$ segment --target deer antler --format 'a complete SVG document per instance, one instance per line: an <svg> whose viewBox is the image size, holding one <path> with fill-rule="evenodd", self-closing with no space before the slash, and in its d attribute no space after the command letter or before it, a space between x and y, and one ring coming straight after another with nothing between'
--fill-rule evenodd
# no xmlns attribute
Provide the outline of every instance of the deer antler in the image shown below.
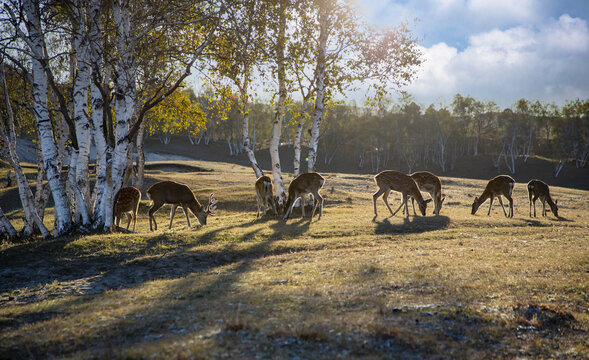
<svg viewBox="0 0 589 360"><path fill-rule="evenodd" d="M209 203L207 206L206 212L211 216L215 216L216 214L215 210L217 209L218 200L213 197L215 193L211 193L209 197Z"/></svg>

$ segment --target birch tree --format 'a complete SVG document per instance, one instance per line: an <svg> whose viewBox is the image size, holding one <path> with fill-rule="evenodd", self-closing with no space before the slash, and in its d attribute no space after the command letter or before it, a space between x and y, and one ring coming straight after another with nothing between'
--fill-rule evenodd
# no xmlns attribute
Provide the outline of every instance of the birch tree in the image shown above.
<svg viewBox="0 0 589 360"><path fill-rule="evenodd" d="M214 61L210 68L211 73L221 77L237 88L239 95L239 105L242 118L242 139L244 148L251 166L254 171L256 177L262 176L263 172L257 162L249 135L249 121L254 72L261 67L266 28L265 23L266 19L262 3L257 1L247 1L244 6L234 7L228 9L226 18L221 26L220 32L222 36L215 42L212 57ZM223 79L210 78L210 81L217 87L224 87L219 83Z"/></svg>
<svg viewBox="0 0 589 360"><path fill-rule="evenodd" d="M16 181L19 189L19 193L25 216L24 220L25 224L23 231L23 236L28 237L32 235L35 225L39 230L44 238L48 238L50 233L43 223L41 218L38 214L35 205L33 195L28 182L21 167L19 158L16 149L16 136L14 122L14 117L8 88L6 84L3 57L0 60L0 85L2 89L7 118L5 123L0 124L0 135L4 141L1 142L6 146L10 163L15 172ZM2 222L1 226L7 231L12 238L18 235L12 226L2 214Z"/></svg>
<svg viewBox="0 0 589 360"><path fill-rule="evenodd" d="M269 149L270 153L274 187L275 193L278 198L278 203L281 207L285 202L286 194L282 175L279 152L279 148L282 131L282 127L284 119L287 96L286 64L285 55L286 40L287 12L288 0L279 0L278 5L276 10L278 19L275 25L275 40L274 44L275 54L274 53L275 67L274 71L278 82L278 98L272 122L272 130Z"/></svg>
<svg viewBox="0 0 589 360"><path fill-rule="evenodd" d="M42 28L40 15L41 11L39 3L33 0L23 0L22 7L27 33L22 30L19 20L12 10L6 3L5 7L11 15L14 29L19 36L28 46L31 56L33 99L33 105L43 156L43 162L47 175L55 205L55 219L54 236L59 236L69 232L72 226L72 220L69 209L69 205L60 178L59 163L59 156L54 139L54 135L49 116L48 99L48 80L49 63L44 43L44 33Z"/></svg>

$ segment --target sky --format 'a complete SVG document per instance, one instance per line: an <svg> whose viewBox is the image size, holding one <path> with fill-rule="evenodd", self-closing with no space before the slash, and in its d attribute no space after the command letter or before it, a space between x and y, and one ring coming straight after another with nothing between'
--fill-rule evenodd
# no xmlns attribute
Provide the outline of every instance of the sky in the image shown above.
<svg viewBox="0 0 589 360"><path fill-rule="evenodd" d="M372 25L389 26L408 20L425 59L419 71L417 80L404 89L419 103L450 105L455 94L468 95L482 101L492 100L502 107L511 107L518 99L541 100L562 105L566 100L589 99L589 0L372 0L355 0L367 20Z"/></svg>

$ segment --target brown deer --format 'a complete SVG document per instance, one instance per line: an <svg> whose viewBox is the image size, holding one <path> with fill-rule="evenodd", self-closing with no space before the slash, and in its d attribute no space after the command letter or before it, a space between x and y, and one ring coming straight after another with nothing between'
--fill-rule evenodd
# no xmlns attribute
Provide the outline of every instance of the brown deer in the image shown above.
<svg viewBox="0 0 589 360"><path fill-rule="evenodd" d="M499 175L489 181L480 197L475 197L472 207L471 215L474 215L482 203L484 203L490 197L490 204L488 212L488 216L490 214L494 198L497 197L503 210L505 217L513 217L513 203L512 194L515 184L515 180L511 177L507 175ZM509 212L509 216L506 212L503 204L501 196L503 196L510 202Z"/></svg>
<svg viewBox="0 0 589 360"><path fill-rule="evenodd" d="M407 216L409 216L407 202L408 204L408 197L411 196L417 200L421 212L424 217L426 213L427 204L432 199L424 200L414 179L410 176L401 172L392 170L386 170L381 172L374 177L376 183L379 189L373 196L373 201L375 216L377 216L376 200L381 195L383 195L383 200L393 217L404 205ZM388 196L391 190L397 191L402 193L403 199L401 204L394 213L388 203Z"/></svg>
<svg viewBox="0 0 589 360"><path fill-rule="evenodd" d="M206 225L207 217L216 215L216 211L218 201L213 197L214 193L210 193L208 206L204 207L199 203L191 189L186 185L170 181L161 181L151 186L147 191L147 195L154 202L149 210L150 230L152 232L152 220L154 225L155 230L157 230L157 225L154 214L165 204L171 204L170 223L169 228L171 229L173 220L177 207L181 206L185 214L189 229L191 226L188 211L188 209L195 215L201 225Z"/></svg>
<svg viewBox="0 0 589 360"><path fill-rule="evenodd" d="M421 172L416 172L410 175L416 183L420 191L428 192L432 198L434 203L434 214L439 215L442 205L445 199L441 192L441 181L437 176L430 172L424 171L419 171ZM411 197L414 215L415 215L414 199L415 198Z"/></svg>
<svg viewBox="0 0 589 360"><path fill-rule="evenodd" d="M136 223L136 219L141 198L141 192L138 188L131 186L128 187L122 187L117 193L114 198L113 212L114 222L117 227L119 227L120 221L123 214L127 217L128 221L126 228L128 230L132 219L133 223L133 232L135 232Z"/></svg>
<svg viewBox="0 0 589 360"><path fill-rule="evenodd" d="M311 219L313 217L318 205L320 206L318 221L322 217L323 197L319 194L319 190L325 182L325 179L319 174L315 172L301 174L292 180L288 189L288 198L285 207L287 209L284 217L284 221L288 219L298 198L302 199L300 201L302 212L302 217L305 218L305 212L304 208L305 200L305 195L308 193L313 194L314 202Z"/></svg>
<svg viewBox="0 0 589 360"><path fill-rule="evenodd" d="M278 215L276 205L276 197L273 196L272 186L272 182L269 176L261 176L256 180L255 187L258 202L257 213L256 217L260 217L260 209L263 205L263 211L262 216L266 215L268 205L273 211L275 215Z"/></svg>
<svg viewBox="0 0 589 360"><path fill-rule="evenodd" d="M546 216L547 210L545 204L547 201L553 214L558 218L558 201L553 201L550 195L549 188L547 184L541 180L533 179L527 185L529 197L530 207L530 218L532 215L532 204L533 202L534 213L534 217L536 217L536 211L535 202L539 197L541 201L543 206L542 212L542 216Z"/></svg>

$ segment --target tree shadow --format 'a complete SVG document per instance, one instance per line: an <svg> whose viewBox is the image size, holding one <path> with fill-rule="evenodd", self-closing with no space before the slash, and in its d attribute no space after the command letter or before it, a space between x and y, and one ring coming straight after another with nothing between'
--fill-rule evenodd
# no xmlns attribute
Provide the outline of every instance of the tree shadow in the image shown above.
<svg viewBox="0 0 589 360"><path fill-rule="evenodd" d="M379 221L376 220L376 217L373 218L373 222L376 223L375 230L375 234L390 234L413 233L420 233L438 230L447 228L450 222L450 217L439 215L441 216L429 216L423 217L419 216L403 217L403 223L391 223L392 216Z"/></svg>

